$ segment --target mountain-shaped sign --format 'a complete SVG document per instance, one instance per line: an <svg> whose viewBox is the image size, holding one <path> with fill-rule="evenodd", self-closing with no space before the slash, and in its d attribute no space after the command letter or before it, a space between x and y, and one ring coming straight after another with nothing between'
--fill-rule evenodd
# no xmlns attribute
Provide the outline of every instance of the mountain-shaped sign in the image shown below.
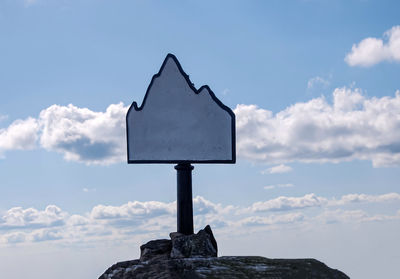
<svg viewBox="0 0 400 279"><path fill-rule="evenodd" d="M134 101L129 109L126 117L128 150L128 163L235 163L236 159L235 148L235 116L231 109L223 104L206 85L196 89L174 55L168 53L158 73L153 77L140 107Z"/></svg>

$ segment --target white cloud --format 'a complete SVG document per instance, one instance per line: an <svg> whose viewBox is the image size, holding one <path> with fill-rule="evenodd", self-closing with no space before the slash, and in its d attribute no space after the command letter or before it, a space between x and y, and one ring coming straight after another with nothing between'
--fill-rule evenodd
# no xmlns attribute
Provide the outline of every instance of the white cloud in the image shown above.
<svg viewBox="0 0 400 279"><path fill-rule="evenodd" d="M330 199L318 196L312 193L299 197L290 197L282 196L265 201L255 202L244 211L256 213L258 212L279 211L287 211L313 207L336 207L344 205L359 203L379 203L400 202L400 194L396 193L390 193L379 195L355 194L350 194L344 195L339 199L334 198ZM276 185L268 185L263 188L267 190L279 187L293 187L293 184L278 184Z"/></svg>
<svg viewBox="0 0 400 279"><path fill-rule="evenodd" d="M33 208L14 207L0 215L0 245L8 245L46 241L65 243L94 243L100 241L129 241L133 236L158 237L162 233L167 233L176 229L176 202L147 201L147 202L132 201L118 206L112 206L96 205L90 212L81 215L77 214L72 215L53 205L48 205L44 211ZM313 194L309 194L302 197L279 197L264 201L256 202L248 207L216 204L200 196L194 197L194 221L197 230L210 223L214 230L224 230L229 233L242 231L237 227L247 227L253 230L276 229L286 225L299 225L303 226L342 222L366 222L400 220L400 210L393 215L373 214L360 210L345 210L345 205L359 202L370 203L381 203L383 208L388 202L400 202L400 193L388 193L388 194L376 195L357 194L345 195L340 199L320 197ZM305 211L306 207L317 209L312 211Z"/></svg>
<svg viewBox="0 0 400 279"><path fill-rule="evenodd" d="M289 210L300 209L310 207L318 207L323 205L327 203L327 199L325 198L319 197L314 194L308 194L301 197L288 197L282 196L266 201L253 203L251 207L249 208L251 212L255 212L278 211L285 211Z"/></svg>
<svg viewBox="0 0 400 279"><path fill-rule="evenodd" d="M332 200L329 204L335 205L339 205L355 203L359 203L363 202L368 203L374 203L391 202L400 201L400 194L396 193L388 193L386 194L378 195L356 194L350 194L342 196L340 200Z"/></svg>
<svg viewBox="0 0 400 279"><path fill-rule="evenodd" d="M317 76L308 80L307 84L307 88L310 89L317 87L319 87L326 88L330 83L329 81L322 78L318 76Z"/></svg>
<svg viewBox="0 0 400 279"><path fill-rule="evenodd" d="M86 187L81 190L86 193L92 192L96 192L96 188L86 188Z"/></svg>
<svg viewBox="0 0 400 279"><path fill-rule="evenodd" d="M1 238L0 239L0 243L2 242L3 244L14 243L21 243L26 241L27 240L26 233L20 232L13 232L11 233L6 234Z"/></svg>
<svg viewBox="0 0 400 279"><path fill-rule="evenodd" d="M294 187L294 184L290 183L285 183L287 184L282 184L270 185L264 186L265 191L266 190L270 190L276 188L287 188Z"/></svg>
<svg viewBox="0 0 400 279"><path fill-rule="evenodd" d="M339 162L355 160L370 160L375 167L400 165L400 91L397 91L394 97L368 98L358 89L338 88L332 93L333 101L331 105L324 97L315 98L303 103L297 103L275 114L270 111L260 108L255 105L236 105L237 147L238 158L246 159L251 161L278 165L268 169L263 173L281 173L292 169L285 164L295 161L304 162ZM36 148L38 142L43 149L62 153L65 159L90 164L108 164L126 161L125 115L128 107L120 103L110 105L105 112L97 112L71 105L65 106L53 105L41 111L38 119L15 120L9 127L0 130L0 155L8 150Z"/></svg>
<svg viewBox="0 0 400 279"><path fill-rule="evenodd" d="M0 156L3 151L12 150L18 150L31 149L35 148L38 137L37 132L38 134L39 129L38 124L36 119L32 118L28 118L24 120L16 120L9 125L6 129L0 129Z"/></svg>
<svg viewBox="0 0 400 279"><path fill-rule="evenodd" d="M352 46L351 52L346 55L345 59L346 63L352 66L362 66L366 67L371 66L384 61L391 61L400 62L400 26L394 26L389 30L384 33L384 39L375 38L371 37L364 39L359 43Z"/></svg>
<svg viewBox="0 0 400 279"><path fill-rule="evenodd" d="M317 220L326 223L351 222L356 222L365 220L368 218L368 214L364 211L360 210L346 210L338 209L336 210L329 210L325 211L316 217Z"/></svg>
<svg viewBox="0 0 400 279"><path fill-rule="evenodd" d="M278 224L286 224L295 223L303 220L305 216L303 214L299 213L290 213L288 214L276 215L272 215L267 217L255 216L248 217L243 219L238 222L241 226L266 226Z"/></svg>
<svg viewBox="0 0 400 279"><path fill-rule="evenodd" d="M324 223L346 223L367 222L377 222L395 220L399 220L400 218L399 214L391 215L373 214L369 214L362 210L349 210L338 209L334 210L326 210L322 212L322 213L315 217L315 221L318 221Z"/></svg>
<svg viewBox="0 0 400 279"><path fill-rule="evenodd" d="M242 212L251 212L255 213L259 212L278 211L287 211L313 207L335 207L358 203L379 203L400 202L400 194L396 193L390 193L379 195L353 194L343 195L340 199L320 197L312 193L299 197L290 197L282 196L265 201L256 202ZM278 184L276 185L268 185L263 188L267 190L282 187L293 187L293 184Z"/></svg>
<svg viewBox="0 0 400 279"><path fill-rule="evenodd" d="M174 211L176 206L175 203L166 203L155 201L142 202L138 201L129 202L120 206L112 206L98 205L93 208L90 214L91 218L96 219L120 219L143 218L150 218L158 216L172 214Z"/></svg>
<svg viewBox="0 0 400 279"><path fill-rule="evenodd" d="M339 162L355 160L371 160L375 167L400 165L400 91L397 91L394 97L370 98L364 96L359 89L338 88L333 91L333 104L329 104L324 97L315 98L305 103L297 103L274 115L271 111L265 110L253 105L237 105L235 111L237 119L237 152L239 157L257 162L281 164L294 161L307 162Z"/></svg>
<svg viewBox="0 0 400 279"><path fill-rule="evenodd" d="M0 220L0 229L9 228L15 228L22 227L26 228L33 227L43 227L60 226L64 224L64 220L68 215L67 213L62 211L61 209L54 205L49 205L42 211L32 208L24 209L21 207L16 207L12 208L5 213Z"/></svg>
<svg viewBox="0 0 400 279"><path fill-rule="evenodd" d="M196 215L200 215L216 213L221 209L221 206L219 206L211 202L200 196L196 196L193 200L193 204L194 214Z"/></svg>
<svg viewBox="0 0 400 279"><path fill-rule="evenodd" d="M105 112L95 112L85 108L79 108L71 104L67 106L63 106L53 105L41 111L38 119L30 118L23 120L17 120L5 129L0 129L0 156L5 151L19 149L30 149L35 148L38 139L41 147L47 150L59 152L63 154L65 159L90 164L109 164L126 160L125 119L127 108L122 103L110 105Z"/></svg>
<svg viewBox="0 0 400 279"><path fill-rule="evenodd" d="M45 241L62 239L63 237L63 236L62 232L55 230L41 229L39 230L35 230L30 236L32 241L35 242Z"/></svg>
<svg viewBox="0 0 400 279"><path fill-rule="evenodd" d="M275 166L267 169L263 171L262 170L262 174L270 173L271 174L282 173L286 173L292 171L292 168L289 166L282 164Z"/></svg>
<svg viewBox="0 0 400 279"><path fill-rule="evenodd" d="M64 155L65 159L93 164L108 164L122 161L126 159L125 124L125 117L127 109L122 103L110 105L105 112L95 112L85 108L79 108L72 105L64 106L53 105L41 112L39 117L39 121L42 132L40 139L41 146L46 149L60 152Z"/></svg>
<svg viewBox="0 0 400 279"><path fill-rule="evenodd" d="M79 226L88 225L90 222L89 218L79 215L75 214L71 216L64 222L68 225L71 226Z"/></svg>

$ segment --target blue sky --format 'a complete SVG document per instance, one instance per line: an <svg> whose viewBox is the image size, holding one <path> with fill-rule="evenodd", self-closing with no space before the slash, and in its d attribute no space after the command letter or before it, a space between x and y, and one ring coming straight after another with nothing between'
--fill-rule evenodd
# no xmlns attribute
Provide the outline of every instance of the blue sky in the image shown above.
<svg viewBox="0 0 400 279"><path fill-rule="evenodd" d="M175 54L196 88L208 84L219 99L234 110L237 120L237 163L233 165L194 165L193 186L196 231L209 223L215 231L221 255L260 255L273 258L313 257L345 272L352 278L394 278L399 260L400 204L399 180L400 152L400 37L399 4L394 1L203 1L0 0L0 259L0 270L10 279L21 278L29 273L32 278L95 278L114 262L138 257L140 245L151 239L165 237L175 229L176 175L172 165L128 165L126 161L124 116L132 101L141 102L152 76L157 73L167 53ZM22 263L27 270L15 268Z"/></svg>

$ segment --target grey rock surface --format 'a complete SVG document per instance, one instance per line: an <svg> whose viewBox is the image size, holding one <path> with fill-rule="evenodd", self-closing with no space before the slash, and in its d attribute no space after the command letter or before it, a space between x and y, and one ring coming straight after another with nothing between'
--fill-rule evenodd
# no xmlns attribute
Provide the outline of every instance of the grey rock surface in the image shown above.
<svg viewBox="0 0 400 279"><path fill-rule="evenodd" d="M211 229L208 224L204 229L200 230L197 234L189 235L185 235L178 233L171 233L170 235L172 242L172 249L170 255L171 259L180 258L203 257L217 257L217 244Z"/></svg>
<svg viewBox="0 0 400 279"><path fill-rule="evenodd" d="M179 278L190 279L208 278L235 279L243 278L254 279L262 278L271 279L349 279L343 272L330 268L323 263L313 259L272 259L254 256L239 256L217 257L217 245L212 233L211 228L208 226L197 234L188 236L176 233L171 233L171 240L153 240L141 246L141 256L139 260L134 260L122 262L115 264L106 270L98 279L151 279L155 278L166 279L175 279Z"/></svg>
<svg viewBox="0 0 400 279"><path fill-rule="evenodd" d="M145 244L140 247L141 253L140 257L140 261L146 261L151 259L156 260L168 259L172 248L172 244L171 240L166 239L162 239L160 240L152 240Z"/></svg>
<svg viewBox="0 0 400 279"><path fill-rule="evenodd" d="M314 259L270 259L262 257L248 256L235 256L230 257L191 258L160 260L141 262L137 260L119 263L108 269L99 279L132 279L147 278L151 279L160 278L170 279L174 278L196 279L201 278L252 279L264 278L269 279L346 279L350 278L340 271L330 268L321 262Z"/></svg>

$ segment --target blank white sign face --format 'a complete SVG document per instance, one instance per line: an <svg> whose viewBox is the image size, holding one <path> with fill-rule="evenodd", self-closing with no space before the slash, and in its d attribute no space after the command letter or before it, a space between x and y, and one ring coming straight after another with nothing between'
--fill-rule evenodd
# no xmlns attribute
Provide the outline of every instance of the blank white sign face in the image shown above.
<svg viewBox="0 0 400 279"><path fill-rule="evenodd" d="M127 129L128 163L235 163L235 116L231 109L221 103L207 86L202 86L198 91L194 88L188 77L183 71L175 56L168 54L158 74L154 76L148 88L141 107L134 102L128 111L126 119Z"/></svg>

